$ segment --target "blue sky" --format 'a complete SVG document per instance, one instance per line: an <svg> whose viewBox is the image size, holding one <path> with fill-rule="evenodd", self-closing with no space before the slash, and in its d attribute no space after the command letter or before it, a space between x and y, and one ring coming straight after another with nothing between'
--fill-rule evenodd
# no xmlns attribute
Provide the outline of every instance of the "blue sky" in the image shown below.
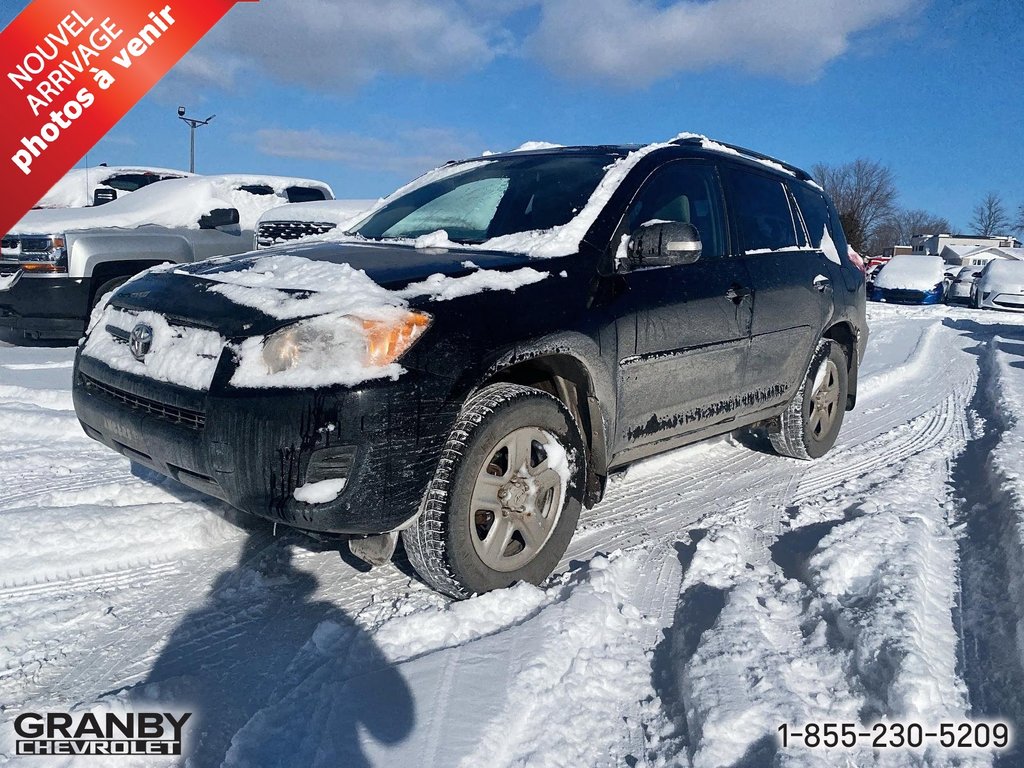
<svg viewBox="0 0 1024 768"><path fill-rule="evenodd" d="M271 172L321 178L331 183L339 197L377 197L446 159L515 147L529 139L574 144L657 141L688 130L751 147L803 166L869 157L893 168L904 206L926 209L965 229L973 207L988 191L1000 192L1012 211L1024 202L1024 97L1024 7L1019 0L859 0L855 4L832 0L411 0L263 0L237 8L88 154L89 163L188 166L188 129L175 118L178 103L197 117L218 116L197 134L197 172ZM0 25L5 26L27 3L0 0Z"/></svg>

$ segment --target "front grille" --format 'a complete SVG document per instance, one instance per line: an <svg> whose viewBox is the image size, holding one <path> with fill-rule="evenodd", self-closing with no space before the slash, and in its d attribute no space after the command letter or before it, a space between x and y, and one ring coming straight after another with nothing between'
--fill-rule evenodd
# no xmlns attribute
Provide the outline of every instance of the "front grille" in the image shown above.
<svg viewBox="0 0 1024 768"><path fill-rule="evenodd" d="M892 302L913 303L921 303L925 298L927 294L922 291L898 289L884 289L882 297L888 301Z"/></svg>
<svg viewBox="0 0 1024 768"><path fill-rule="evenodd" d="M336 228L337 224L330 222L283 221L268 221L260 224L257 233L257 247L261 248L268 247L285 242L310 236L324 234Z"/></svg>
<svg viewBox="0 0 1024 768"><path fill-rule="evenodd" d="M137 395L102 383L84 374L80 374L85 388L90 391L115 400L135 410L139 410L163 420L198 430L203 429L206 423L205 413L171 405Z"/></svg>

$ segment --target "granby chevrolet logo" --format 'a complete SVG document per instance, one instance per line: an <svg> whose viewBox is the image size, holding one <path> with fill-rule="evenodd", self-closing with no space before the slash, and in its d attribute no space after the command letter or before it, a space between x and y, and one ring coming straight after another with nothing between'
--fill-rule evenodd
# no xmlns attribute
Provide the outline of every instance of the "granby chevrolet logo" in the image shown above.
<svg viewBox="0 0 1024 768"><path fill-rule="evenodd" d="M26 712L16 718L14 725L17 736L15 754L27 756L86 755L182 755L182 729L191 716L189 712L179 714L154 712L145 712L117 714L108 712L104 714L53 712L44 713Z"/></svg>

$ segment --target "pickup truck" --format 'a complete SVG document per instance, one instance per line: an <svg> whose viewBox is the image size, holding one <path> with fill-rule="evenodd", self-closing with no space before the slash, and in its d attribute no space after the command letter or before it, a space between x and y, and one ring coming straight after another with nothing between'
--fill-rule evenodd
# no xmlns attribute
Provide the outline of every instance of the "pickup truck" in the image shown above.
<svg viewBox="0 0 1024 768"><path fill-rule="evenodd" d="M0 334L16 343L31 340L76 340L84 334L89 315L97 300L143 270L164 262L187 263L216 256L242 253L252 249L255 224L263 212L287 202L333 199L333 190L323 182L305 179L256 175L220 175L171 179L151 185L99 207L30 211L0 243Z"/></svg>

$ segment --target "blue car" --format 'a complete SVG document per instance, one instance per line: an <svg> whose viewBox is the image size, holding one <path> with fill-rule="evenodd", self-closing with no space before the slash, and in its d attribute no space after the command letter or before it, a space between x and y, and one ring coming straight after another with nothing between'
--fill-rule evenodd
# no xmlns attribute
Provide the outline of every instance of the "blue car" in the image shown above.
<svg viewBox="0 0 1024 768"><path fill-rule="evenodd" d="M946 264L939 256L909 254L894 257L881 270L875 280L870 296L871 300L885 303L908 304L937 304L943 301L945 290L944 269Z"/></svg>

